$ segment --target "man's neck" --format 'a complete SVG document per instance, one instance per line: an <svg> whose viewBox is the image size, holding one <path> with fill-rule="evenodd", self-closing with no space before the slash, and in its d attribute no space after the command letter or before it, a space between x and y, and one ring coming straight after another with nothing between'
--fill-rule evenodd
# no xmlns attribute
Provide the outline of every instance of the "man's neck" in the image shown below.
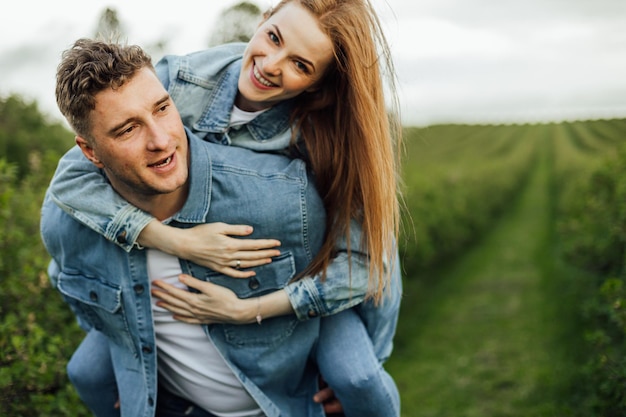
<svg viewBox="0 0 626 417"><path fill-rule="evenodd" d="M165 194L140 194L142 193L124 191L112 184L114 189L126 200L131 204L144 211L150 214L160 221L164 220L171 217L181 210L187 199L189 188L188 183L172 192Z"/></svg>

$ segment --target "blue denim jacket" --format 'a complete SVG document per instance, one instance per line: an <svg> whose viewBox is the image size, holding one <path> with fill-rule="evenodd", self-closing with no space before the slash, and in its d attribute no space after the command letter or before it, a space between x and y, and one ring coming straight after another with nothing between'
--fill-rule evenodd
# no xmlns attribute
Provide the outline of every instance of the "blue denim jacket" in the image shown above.
<svg viewBox="0 0 626 417"><path fill-rule="evenodd" d="M191 227L200 223L213 222L239 223L245 218L254 226L256 234L277 236L282 242L282 254L269 264L258 268L256 278L233 279L187 261L180 261L183 272L230 288L241 298L254 297L286 287L289 280L308 265L323 242L325 215L323 204L308 176L304 162L277 155L257 153L241 148L216 145L196 138L189 134L191 160L189 197L185 205L169 222L175 227ZM152 416L154 412L157 370L155 338L150 301L149 281L146 269L145 251L135 248L127 252L72 218L51 201L48 194L42 210L41 231L45 245L54 260L49 270L52 281L76 313L84 327L98 329L111 340L112 355L124 416ZM317 372L308 360L319 333L320 317L300 322L294 315L265 319L261 325L208 325L204 328L230 367L267 416L324 416L322 408L311 400L317 388ZM258 191L273 188L273 193Z"/></svg>
<svg viewBox="0 0 626 417"><path fill-rule="evenodd" d="M289 119L290 102L283 102L269 109L244 126L228 129L230 115L237 91L237 82L241 65L241 56L247 44L238 43L224 45L183 56L166 56L156 64L157 74L174 101L186 126L203 140L269 152L281 152L287 148L291 139ZM330 265L324 283L319 276L305 278L290 284L285 288L297 317L301 320L334 314L357 305L374 345L377 356L383 362L391 353L399 306L401 289L400 266L396 265L389 299L379 308L374 308L369 302L362 303L368 287L369 267L365 256L359 256L361 229L355 221L351 228L351 258L346 254L347 242L339 242L337 249L338 255ZM50 186L50 198L72 216L128 251L132 248L140 232L154 218L129 204L114 192L95 167L83 157L79 151L72 151L62 158ZM255 234L263 238L276 238L276 236ZM239 223L248 224L246 218L242 216ZM88 192L89 198L83 198Z"/></svg>

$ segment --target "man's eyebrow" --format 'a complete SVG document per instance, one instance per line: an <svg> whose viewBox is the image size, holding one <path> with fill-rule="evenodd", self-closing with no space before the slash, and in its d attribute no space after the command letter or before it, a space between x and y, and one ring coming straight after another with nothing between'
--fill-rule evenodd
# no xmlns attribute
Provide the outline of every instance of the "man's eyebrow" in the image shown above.
<svg viewBox="0 0 626 417"><path fill-rule="evenodd" d="M113 136L121 129L127 124L136 119L134 118L136 117L131 117L119 123L111 128L108 132L109 135ZM163 97L155 102L154 107L155 108L159 107L171 99L170 95L166 93Z"/></svg>
<svg viewBox="0 0 626 417"><path fill-rule="evenodd" d="M272 25L281 43L285 43L281 32L277 25L274 24ZM311 61L300 56L296 56L297 59L312 67L315 71L315 67L314 65Z"/></svg>
<svg viewBox="0 0 626 417"><path fill-rule="evenodd" d="M160 106L164 103L170 100L171 99L170 95L166 93L162 98L155 103L155 108Z"/></svg>
<svg viewBox="0 0 626 417"><path fill-rule="evenodd" d="M135 120L135 117L131 117L114 126L108 131L108 135L111 136L115 136L118 132L121 129L126 125L132 121Z"/></svg>

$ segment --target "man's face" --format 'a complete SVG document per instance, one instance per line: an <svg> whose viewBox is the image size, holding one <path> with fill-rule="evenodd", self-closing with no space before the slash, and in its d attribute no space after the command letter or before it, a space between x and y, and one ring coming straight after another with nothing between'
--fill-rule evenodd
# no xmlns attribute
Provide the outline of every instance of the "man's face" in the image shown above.
<svg viewBox="0 0 626 417"><path fill-rule="evenodd" d="M90 145L84 138L75 138L86 156L95 164L104 169L114 189L130 202L143 209L152 212L150 206L160 203L170 205L173 197L182 204L186 196L186 186L188 175L188 143L180 116L173 102L153 71L145 67L120 88L104 90L95 96L96 105L91 114L92 122L92 140Z"/></svg>

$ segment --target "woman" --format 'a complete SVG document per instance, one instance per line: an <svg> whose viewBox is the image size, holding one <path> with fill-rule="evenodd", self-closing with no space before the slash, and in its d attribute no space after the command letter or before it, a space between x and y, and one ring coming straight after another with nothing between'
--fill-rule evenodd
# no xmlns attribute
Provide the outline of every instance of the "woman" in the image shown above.
<svg viewBox="0 0 626 417"><path fill-rule="evenodd" d="M394 383L379 364L389 356L397 312L398 292L392 291L392 274L398 274L395 240L399 224L394 143L389 127L395 124L387 116L380 65L393 74L388 50L375 13L367 0L333 1L285 0L270 11L241 56L242 46L230 45L184 57L167 57L157 65L157 72L178 107L184 123L203 139L265 151L281 151L306 159L314 173L329 219L324 246L304 275L283 290L252 300L240 300L217 286L187 276L180 278L184 284L200 291L200 295L178 290L163 282L153 293L164 301L159 304L176 314L177 319L191 323L248 322L265 320L272 315L297 313L298 317L325 315L315 357L321 372L341 402L346 415L399 415L399 400ZM250 268L267 263L276 253L274 240L231 239L251 233L250 226L208 225L189 230L170 229L140 212L118 202L108 205L109 197L90 200L72 193L72 181L83 182L98 175L84 173L69 161L62 162L50 189L58 202L80 220L126 248L137 242L196 262L236 278L247 278L255 274ZM94 369L86 370L78 350L67 369L77 388ZM102 178L91 180L101 196L115 197ZM373 371L360 379L373 384L362 387L350 379L361 368ZM384 289L395 299L383 300ZM349 349L335 343L345 339Z"/></svg>

